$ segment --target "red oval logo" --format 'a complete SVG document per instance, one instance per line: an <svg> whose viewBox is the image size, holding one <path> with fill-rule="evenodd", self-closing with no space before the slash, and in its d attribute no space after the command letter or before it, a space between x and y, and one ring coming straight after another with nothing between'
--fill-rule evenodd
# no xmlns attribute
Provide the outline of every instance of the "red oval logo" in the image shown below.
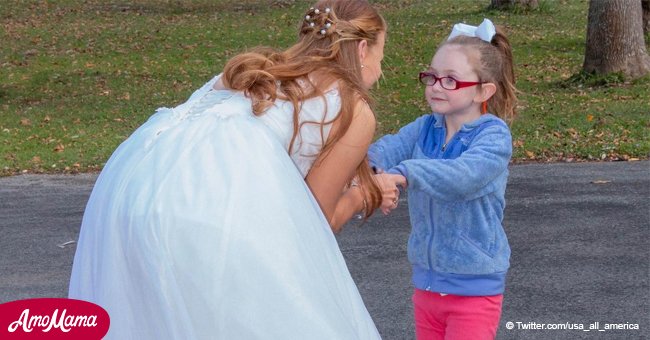
<svg viewBox="0 0 650 340"><path fill-rule="evenodd" d="M0 304L0 339L100 339L107 333L110 323L110 318L107 312L101 307L93 303L81 300L61 298L37 298L33 299L19 300Z"/></svg>

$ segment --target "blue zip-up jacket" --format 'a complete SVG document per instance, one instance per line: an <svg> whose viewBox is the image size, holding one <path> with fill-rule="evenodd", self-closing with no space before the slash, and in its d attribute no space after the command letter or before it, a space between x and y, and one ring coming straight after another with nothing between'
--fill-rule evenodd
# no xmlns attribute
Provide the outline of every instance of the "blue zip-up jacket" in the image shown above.
<svg viewBox="0 0 650 340"><path fill-rule="evenodd" d="M512 152L511 134L506 124L496 116L487 113L471 123L464 124L445 146L446 129L443 116L436 114L428 114L403 127L396 135L386 135L371 145L368 153L371 165L391 173L399 173L407 177L409 210L412 229L408 243L408 256L413 268L413 282L416 288L435 292L468 296L485 296L503 294L509 263L510 249L502 224L505 205L505 194L508 172L508 165Z"/></svg>

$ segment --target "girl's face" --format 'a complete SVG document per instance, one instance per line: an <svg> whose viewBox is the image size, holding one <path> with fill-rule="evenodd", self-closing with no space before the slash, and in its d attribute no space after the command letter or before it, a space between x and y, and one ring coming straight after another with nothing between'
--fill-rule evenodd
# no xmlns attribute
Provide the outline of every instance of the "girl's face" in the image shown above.
<svg viewBox="0 0 650 340"><path fill-rule="evenodd" d="M468 117L477 118L481 115L480 108L479 89L478 85L470 86L453 90L446 89L441 86L441 81L437 81L434 85L427 85L425 91L425 97L433 112L445 115L467 115ZM428 73L432 73L437 77L450 77L458 81L473 82L479 81L478 75L474 72L467 55L466 50L457 45L443 45L433 57Z"/></svg>
<svg viewBox="0 0 650 340"><path fill-rule="evenodd" d="M361 72L363 84L366 89L370 89L380 77L382 73L381 65L384 55L385 36L385 32L381 32L378 36L377 42L371 46L365 45L360 48L364 51L359 51L363 56L361 63L363 66Z"/></svg>

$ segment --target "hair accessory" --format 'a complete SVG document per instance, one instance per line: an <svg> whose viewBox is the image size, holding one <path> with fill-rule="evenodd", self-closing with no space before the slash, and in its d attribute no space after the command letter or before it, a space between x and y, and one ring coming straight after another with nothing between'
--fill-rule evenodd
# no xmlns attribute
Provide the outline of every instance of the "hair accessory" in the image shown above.
<svg viewBox="0 0 650 340"><path fill-rule="evenodd" d="M488 19L484 19L482 23L478 27L460 23L454 25L451 33L447 39L448 40L461 35L472 37L477 37L486 42L490 43L492 39L496 33L496 29L493 23Z"/></svg>
<svg viewBox="0 0 650 340"><path fill-rule="evenodd" d="M322 28L321 26L320 34L322 35L326 35L328 29L329 29L332 27L333 21L332 21L328 18L327 18L324 26Z"/></svg>
<svg viewBox="0 0 650 340"><path fill-rule="evenodd" d="M326 8L322 10L312 7L307 13L304 18L307 26L311 28L315 28L317 24L322 26L317 29L318 35L324 38L335 23L330 17L332 12L330 8Z"/></svg>

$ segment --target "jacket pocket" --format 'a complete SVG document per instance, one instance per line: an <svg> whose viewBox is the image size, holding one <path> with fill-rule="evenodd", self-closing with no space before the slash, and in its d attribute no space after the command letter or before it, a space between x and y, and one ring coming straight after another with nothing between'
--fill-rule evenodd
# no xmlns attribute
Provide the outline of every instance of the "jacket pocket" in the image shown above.
<svg viewBox="0 0 650 340"><path fill-rule="evenodd" d="M485 247L478 242L474 240L463 232L461 232L460 235L461 239L462 239L467 243L478 250L485 255L493 259L495 254L492 251L485 249Z"/></svg>

